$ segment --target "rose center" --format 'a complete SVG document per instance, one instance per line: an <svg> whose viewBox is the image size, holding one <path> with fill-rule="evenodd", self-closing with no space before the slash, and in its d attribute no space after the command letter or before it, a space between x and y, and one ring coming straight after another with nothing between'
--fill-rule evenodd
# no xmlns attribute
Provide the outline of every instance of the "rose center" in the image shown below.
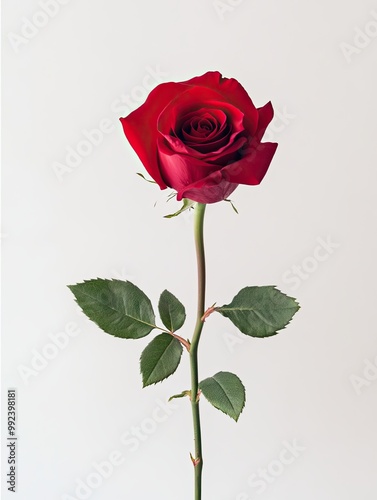
<svg viewBox="0 0 377 500"><path fill-rule="evenodd" d="M216 130L216 121L206 118L197 117L193 117L188 120L184 123L182 127L182 131L186 136L197 137L205 138L215 130Z"/></svg>
<svg viewBox="0 0 377 500"><path fill-rule="evenodd" d="M227 145L230 137L232 128L229 122L227 113L223 110L214 108L215 109L204 108L184 114L177 120L176 125L171 131L171 135L180 140L186 148L190 148L190 151L194 150L201 154L207 154L211 152L215 152Z"/></svg>

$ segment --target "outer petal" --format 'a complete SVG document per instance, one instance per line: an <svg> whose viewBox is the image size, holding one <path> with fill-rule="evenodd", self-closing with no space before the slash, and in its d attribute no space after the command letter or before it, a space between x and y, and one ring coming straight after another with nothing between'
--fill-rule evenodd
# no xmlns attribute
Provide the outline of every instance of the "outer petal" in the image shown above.
<svg viewBox="0 0 377 500"><path fill-rule="evenodd" d="M241 137L229 140L229 144L219 149L215 154L201 153L194 149L184 145L182 143L178 138L166 137L166 144L169 144L171 148L170 155L175 154L180 154L188 157L188 162L191 157L195 165L195 160L199 159L212 165L217 164L219 169L226 163L228 163L242 147L247 141L246 137ZM163 165L161 163L161 171L164 178L165 178ZM166 154L166 148L159 147L159 154L163 148Z"/></svg>
<svg viewBox="0 0 377 500"><path fill-rule="evenodd" d="M179 201L183 198L187 198L198 202L207 204L219 202L225 199L237 188L238 184L236 184L229 182L223 178L221 171L215 171L207 177L187 186L178 192L177 199Z"/></svg>
<svg viewBox="0 0 377 500"><path fill-rule="evenodd" d="M256 136L259 141L261 140L269 124L273 118L274 114L274 112L271 101L266 104L260 108L258 108L258 124L256 132Z"/></svg>
<svg viewBox="0 0 377 500"><path fill-rule="evenodd" d="M165 145L163 141L159 141L158 154L161 172L161 174L166 184L178 191L189 185L206 177L210 174L219 169L218 165L212 165L201 159L186 154L174 153L169 146Z"/></svg>
<svg viewBox="0 0 377 500"><path fill-rule="evenodd" d="M245 156L242 159L227 166L222 169L223 176L230 182L241 184L254 185L260 184L268 169L278 145L277 143L260 143Z"/></svg>
<svg viewBox="0 0 377 500"><path fill-rule="evenodd" d="M229 165L223 169L223 173L224 177L233 182L250 185L256 185L260 183L264 177L269 167L278 145L277 143L259 143L262 138L266 130L274 115L274 111L271 102L269 102L257 110L259 116L257 129L255 135L251 140L249 150L246 149L247 153L243 158Z"/></svg>
<svg viewBox="0 0 377 500"><path fill-rule="evenodd" d="M145 103L135 110L125 118L120 119L126 136L131 145L139 157L147 171L163 190L167 187L162 178L160 173L157 155L157 120L159 115L172 99L176 98L180 93L186 91L187 87L179 83L165 83L157 86L149 95Z"/></svg>

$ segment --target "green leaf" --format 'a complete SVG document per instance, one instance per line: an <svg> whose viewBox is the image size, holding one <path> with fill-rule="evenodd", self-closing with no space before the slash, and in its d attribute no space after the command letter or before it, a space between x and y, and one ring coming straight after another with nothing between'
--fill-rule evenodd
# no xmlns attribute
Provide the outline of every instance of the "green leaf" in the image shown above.
<svg viewBox="0 0 377 500"><path fill-rule="evenodd" d="M129 281L113 280L107 280L98 278L74 285L69 286L83 312L105 332L116 337L137 339L148 335L155 327L155 315L149 298L137 287Z"/></svg>
<svg viewBox="0 0 377 500"><path fill-rule="evenodd" d="M286 295L273 286L262 286L260 287L247 287L243 289L235 296L230 304L215 308L215 310L231 320L240 331L248 335L255 337L268 337L276 334L287 325L298 310L299 306L295 299Z"/></svg>
<svg viewBox="0 0 377 500"><path fill-rule="evenodd" d="M161 294L158 306L161 319L163 323L168 330L172 332L176 331L182 327L185 321L186 317L185 309L182 303L172 294L166 290Z"/></svg>
<svg viewBox="0 0 377 500"><path fill-rule="evenodd" d="M182 206L177 212L164 216L166 218L171 218L175 217L179 215L185 211L191 208L195 203L196 202L185 198L183 200L183 204Z"/></svg>
<svg viewBox="0 0 377 500"><path fill-rule="evenodd" d="M141 354L140 363L141 370L143 381L143 387L162 381L174 373L179 365L183 349L181 343L171 335L166 333L162 333L156 337L148 345Z"/></svg>
<svg viewBox="0 0 377 500"><path fill-rule="evenodd" d="M245 405L245 389L240 379L235 374L228 372L219 372L219 373L200 382L199 387L206 399L216 408L220 410L232 418L237 421Z"/></svg>

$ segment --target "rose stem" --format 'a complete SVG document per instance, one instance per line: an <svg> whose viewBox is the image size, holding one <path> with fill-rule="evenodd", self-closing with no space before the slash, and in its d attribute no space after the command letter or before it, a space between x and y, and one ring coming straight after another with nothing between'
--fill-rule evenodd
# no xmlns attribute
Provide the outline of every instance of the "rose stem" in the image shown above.
<svg viewBox="0 0 377 500"><path fill-rule="evenodd" d="M197 261L198 279L198 299L197 318L195 328L190 347L191 390L191 401L193 421L195 450L194 462L195 492L195 500L201 500L201 483L203 462L202 453L201 433L200 420L198 390L198 346L204 322L202 320L205 310L205 289L206 281L205 258L203 233L204 221L204 217L206 205L198 203L195 207L194 220L194 231Z"/></svg>

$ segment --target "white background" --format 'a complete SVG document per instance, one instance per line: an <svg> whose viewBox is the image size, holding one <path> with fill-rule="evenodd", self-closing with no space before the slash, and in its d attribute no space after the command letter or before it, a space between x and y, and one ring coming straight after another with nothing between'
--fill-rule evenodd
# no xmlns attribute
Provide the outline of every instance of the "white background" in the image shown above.
<svg viewBox="0 0 377 500"><path fill-rule="evenodd" d="M3 148L3 404L8 386L18 389L18 496L19 500L128 499L192 500L192 467L188 453L193 450L190 410L186 400L176 400L168 410L156 410L171 395L189 387L187 358L174 376L160 385L142 389L137 358L150 338L130 342L107 336L80 314L66 285L95 277L131 279L157 303L160 292L167 287L185 304L189 316L182 334L190 337L194 320L196 280L190 214L169 221L162 216L178 209L177 201L165 202L167 193L134 175L144 169L124 137L117 118L128 113L121 95L137 108L146 94L143 84L185 80L213 69L239 80L259 107L271 99L277 113L268 137L281 145L261 186L239 187L231 196L240 213L236 215L227 202L209 206L206 221L208 268L208 304L227 302L245 285L274 284L299 300L302 309L283 333L265 340L239 337L229 320L212 315L206 323L200 353L202 379L221 370L237 372L247 388L247 405L237 424L203 401L204 500L336 500L375 500L377 492L376 447L377 346L376 341L376 107L377 3L372 1L226 0L161 1L70 0L41 16L43 0L3 0ZM73 169L66 162L67 148L78 148L86 130L98 129L103 119L111 129ZM116 449L124 460L98 487L76 493L80 481L96 482L94 463L106 462ZM81 330L77 336L61 335L66 347L51 350L51 337L66 329ZM300 449L288 464L281 463L287 441ZM137 427L144 433L131 444L123 436ZM252 482L262 471L266 469L270 481ZM3 444L3 478L7 471L6 452ZM59 179L56 162L67 167ZM159 73L152 82L147 76L151 70ZM3 484L4 498L12 498ZM54 358L43 361L41 352Z"/></svg>

